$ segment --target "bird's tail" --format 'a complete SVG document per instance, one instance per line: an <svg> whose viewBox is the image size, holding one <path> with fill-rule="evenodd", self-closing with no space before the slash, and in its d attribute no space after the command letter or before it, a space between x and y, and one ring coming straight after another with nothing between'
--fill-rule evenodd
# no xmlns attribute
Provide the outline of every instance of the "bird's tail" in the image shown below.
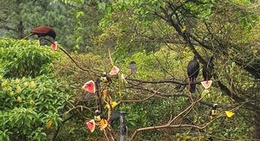
<svg viewBox="0 0 260 141"><path fill-rule="evenodd" d="M110 117L108 120L109 123L111 123L116 120L120 118L120 112L114 112Z"/></svg>
<svg viewBox="0 0 260 141"><path fill-rule="evenodd" d="M194 93L196 88L196 84L192 83L194 84L190 84L190 89L189 89L191 93Z"/></svg>
<svg viewBox="0 0 260 141"><path fill-rule="evenodd" d="M33 33L30 33L30 34L22 38L21 40L23 40L33 35Z"/></svg>

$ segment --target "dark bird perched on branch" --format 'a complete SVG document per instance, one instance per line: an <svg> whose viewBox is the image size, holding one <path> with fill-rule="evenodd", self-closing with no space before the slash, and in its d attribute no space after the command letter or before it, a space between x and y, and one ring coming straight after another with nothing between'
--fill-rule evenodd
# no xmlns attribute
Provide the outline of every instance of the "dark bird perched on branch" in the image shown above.
<svg viewBox="0 0 260 141"><path fill-rule="evenodd" d="M212 55L207 61L207 65L206 63L203 67L203 71L202 69L204 81L206 81L210 80L212 76L212 72L214 68L213 59L214 59Z"/></svg>
<svg viewBox="0 0 260 141"><path fill-rule="evenodd" d="M50 27L48 26L42 26L34 28L31 32L31 35L36 35L40 38L44 37L49 36L53 38L55 41L56 35L55 31Z"/></svg>
<svg viewBox="0 0 260 141"><path fill-rule="evenodd" d="M196 88L196 84L195 84L197 76L198 76L199 72L199 64L197 60L197 56L195 55L193 60L189 61L187 69L187 73L189 78L189 91L192 93L194 93Z"/></svg>
<svg viewBox="0 0 260 141"><path fill-rule="evenodd" d="M106 72L103 72L100 78L101 82L107 83L111 83L112 81L112 80L108 75Z"/></svg>
<svg viewBox="0 0 260 141"><path fill-rule="evenodd" d="M210 114L210 116L215 116L217 114L217 110L218 104L213 104Z"/></svg>
<svg viewBox="0 0 260 141"><path fill-rule="evenodd" d="M96 122L100 122L103 118L104 119L106 118L102 115L101 111L97 110L95 112L94 119Z"/></svg>
<svg viewBox="0 0 260 141"><path fill-rule="evenodd" d="M43 39L50 42L51 44L52 50L56 50L58 47L58 45L56 41L55 42L56 37L56 33L55 32L51 27L47 26L42 26L34 28L31 32L32 33L23 38L24 39L29 37L33 35L37 35L39 38L39 40ZM77 67L83 71L86 71L91 77L89 68L84 68L79 65L70 55L63 47L59 46L59 49L69 57ZM50 36L55 41L51 41L50 39L45 38L46 36Z"/></svg>
<svg viewBox="0 0 260 141"><path fill-rule="evenodd" d="M117 111L113 113L108 120L108 121L110 124L114 121L120 118L120 113L121 112Z"/></svg>
<svg viewBox="0 0 260 141"><path fill-rule="evenodd" d="M134 75L135 74L137 70L136 66L136 62L135 61L131 61L129 65L129 67L131 71L131 75Z"/></svg>

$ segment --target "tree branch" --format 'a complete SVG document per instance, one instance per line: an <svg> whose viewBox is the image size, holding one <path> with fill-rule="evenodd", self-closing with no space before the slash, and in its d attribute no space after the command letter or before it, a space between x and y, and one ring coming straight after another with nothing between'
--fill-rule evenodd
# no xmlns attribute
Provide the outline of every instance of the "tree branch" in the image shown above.
<svg viewBox="0 0 260 141"><path fill-rule="evenodd" d="M172 125L173 122L183 115L184 115L188 114L191 110L196 104L198 102L202 99L202 97L200 98L196 101L191 103L188 107L176 116L171 120L166 123L167 124L162 125L147 127L136 129L132 136L131 137L130 141L135 140L133 139L137 136L138 132L149 130L153 130L165 128L169 128L184 127L197 127L199 126L191 125L185 125L187 124L181 125L183 124L177 125Z"/></svg>

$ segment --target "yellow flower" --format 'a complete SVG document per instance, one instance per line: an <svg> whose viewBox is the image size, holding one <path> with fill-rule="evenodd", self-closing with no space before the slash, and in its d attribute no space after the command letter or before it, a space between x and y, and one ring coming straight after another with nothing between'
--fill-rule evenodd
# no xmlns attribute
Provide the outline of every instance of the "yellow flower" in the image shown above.
<svg viewBox="0 0 260 141"><path fill-rule="evenodd" d="M18 95L17 100L20 104L22 102L22 98L19 96Z"/></svg>
<svg viewBox="0 0 260 141"><path fill-rule="evenodd" d="M184 27L181 29L181 31L183 34L186 30L186 26L182 26Z"/></svg>
<svg viewBox="0 0 260 141"><path fill-rule="evenodd" d="M234 116L234 112L230 111L225 111L226 116L229 118L233 116Z"/></svg>
<svg viewBox="0 0 260 141"><path fill-rule="evenodd" d="M116 107L118 104L117 102L113 101L111 104L112 108Z"/></svg>
<svg viewBox="0 0 260 141"><path fill-rule="evenodd" d="M33 87L34 89L36 85L34 81L32 81L31 80L30 85L29 87L33 89Z"/></svg>
<svg viewBox="0 0 260 141"><path fill-rule="evenodd" d="M24 86L26 87L30 84L28 82L24 82Z"/></svg>
<svg viewBox="0 0 260 141"><path fill-rule="evenodd" d="M34 100L31 99L30 102L31 105L34 105Z"/></svg>
<svg viewBox="0 0 260 141"><path fill-rule="evenodd" d="M11 92L12 91L12 87L11 86L7 86L7 90Z"/></svg>
<svg viewBox="0 0 260 141"><path fill-rule="evenodd" d="M7 85L8 84L8 80L4 80L6 81L2 82L1 86L3 87Z"/></svg>
<svg viewBox="0 0 260 141"><path fill-rule="evenodd" d="M15 83L19 83L20 81L17 77L15 80Z"/></svg>
<svg viewBox="0 0 260 141"><path fill-rule="evenodd" d="M12 90L9 94L9 96L12 96L14 93Z"/></svg>
<svg viewBox="0 0 260 141"><path fill-rule="evenodd" d="M94 119L96 122L100 122L101 120L101 116L99 115L95 116L94 115Z"/></svg>
<svg viewBox="0 0 260 141"><path fill-rule="evenodd" d="M24 77L23 76L22 81L25 81L26 78Z"/></svg>
<svg viewBox="0 0 260 141"><path fill-rule="evenodd" d="M21 93L22 90L20 86L18 84L16 88L16 93L19 93L17 94Z"/></svg>
<svg viewBox="0 0 260 141"><path fill-rule="evenodd" d="M112 108L112 109L118 105L118 103L114 101L109 104L111 105L107 104L106 103L106 108L110 109L110 105Z"/></svg>

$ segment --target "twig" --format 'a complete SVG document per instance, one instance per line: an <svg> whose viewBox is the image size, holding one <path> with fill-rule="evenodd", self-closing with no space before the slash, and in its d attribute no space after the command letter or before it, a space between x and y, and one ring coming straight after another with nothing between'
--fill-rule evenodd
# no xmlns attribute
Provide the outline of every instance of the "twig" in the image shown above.
<svg viewBox="0 0 260 141"><path fill-rule="evenodd" d="M127 80L128 82L131 81L142 83L158 84L165 83L175 84L184 85L188 85L189 83L190 82L185 82L180 80L166 80L154 81L142 80L136 79L132 79L128 78ZM193 84L202 84L200 83L204 81L197 81L195 82L191 82Z"/></svg>
<svg viewBox="0 0 260 141"><path fill-rule="evenodd" d="M87 118L78 110L76 106L75 106L70 102L67 100L66 99L66 103L67 103L72 106L72 109L69 110L69 112L72 110L74 109L78 112L80 116L86 120L89 118ZM67 113L68 113L68 112L64 112Z"/></svg>
<svg viewBox="0 0 260 141"><path fill-rule="evenodd" d="M121 100L122 103L129 103L138 102L142 102L147 100L155 96L156 94L157 93L153 94L143 99L137 100L139 99L135 100Z"/></svg>
<svg viewBox="0 0 260 141"><path fill-rule="evenodd" d="M59 45L59 49L61 49L61 51L67 55L77 67L83 71L86 71L88 74L90 78L91 76L92 80L94 80L91 74L90 73L90 69L88 68L89 69L84 68L79 65L78 64L71 56L63 47Z"/></svg>
<svg viewBox="0 0 260 141"><path fill-rule="evenodd" d="M108 50L108 54L111 65L114 66L114 65L111 55L109 47Z"/></svg>
<svg viewBox="0 0 260 141"><path fill-rule="evenodd" d="M130 140L132 140L136 137L137 133L141 131L152 130L164 128L175 127L175 128L177 127L181 127L181 125L171 125L174 121L180 117L180 116L185 115L190 112L190 111L195 105L197 103L202 99L202 97L200 98L196 101L194 102L184 110L167 123L163 125L161 125L149 127L140 128L136 130L135 131L132 136ZM191 125L188 126L191 127L195 127L197 126ZM183 124L186 126L188 125Z"/></svg>
<svg viewBox="0 0 260 141"><path fill-rule="evenodd" d="M90 74L90 70L88 67L87 69L80 66L71 56L61 45L57 45L60 50L68 56L77 67L83 71L86 71L88 73L89 77L91 77L93 79L92 75ZM43 39L51 43L52 45L54 42L44 37L43 37L39 39ZM23 38L24 39L28 37L34 35L32 34L29 35Z"/></svg>

